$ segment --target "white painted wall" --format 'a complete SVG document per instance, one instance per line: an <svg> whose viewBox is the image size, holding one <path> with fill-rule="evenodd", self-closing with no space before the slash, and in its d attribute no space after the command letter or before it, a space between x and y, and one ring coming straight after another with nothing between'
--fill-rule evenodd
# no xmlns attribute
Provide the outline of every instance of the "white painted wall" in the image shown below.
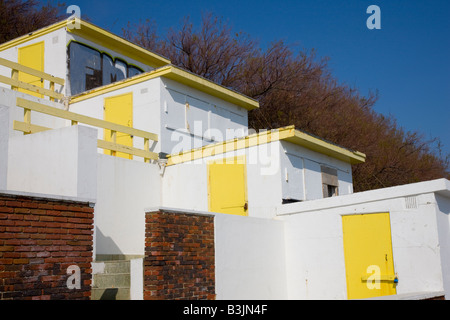
<svg viewBox="0 0 450 320"><path fill-rule="evenodd" d="M7 189L35 193L39 193L96 199L96 164L95 160L96 152L96 130L81 126L74 126L65 128L52 130L24 136L14 136L9 139Z"/></svg>
<svg viewBox="0 0 450 320"><path fill-rule="evenodd" d="M0 104L10 107L9 114L9 132L10 136L21 136L24 134L13 129L13 120L24 122L24 109L16 106L17 98L22 98L48 106L60 109L64 109L64 105L56 102L52 102L48 100L35 97L27 94L4 88L0 88ZM37 125L55 129L58 128L62 128L70 125L70 122L56 117L32 111L31 114L31 123Z"/></svg>
<svg viewBox="0 0 450 320"><path fill-rule="evenodd" d="M279 158L279 142L273 142L266 145L256 146L249 148L196 160L167 167L165 169L162 181L162 205L175 208L183 208L189 210L195 210L208 211L208 203L207 164L210 160L220 159L224 159L237 156L246 155L248 209L248 215L252 217L259 217L272 218L275 214L275 207L281 203L281 192Z"/></svg>
<svg viewBox="0 0 450 320"><path fill-rule="evenodd" d="M435 199L437 206L438 213L437 214L437 221L439 238L441 258L441 263L443 278L444 289L448 300L450 297L450 217L450 190L442 194L438 192L435 195Z"/></svg>
<svg viewBox="0 0 450 320"><path fill-rule="evenodd" d="M215 214L215 260L216 286L217 300L256 300L287 299L287 288L285 269L284 235L283 237L284 223L281 221L228 215L224 214Z"/></svg>
<svg viewBox="0 0 450 320"><path fill-rule="evenodd" d="M281 141L281 176L282 182L283 198L290 198L297 199L302 201L319 199L323 198L322 186L321 165L336 169L338 173L339 195L344 195L353 193L352 171L350 164L332 157L318 153L298 145L285 141ZM286 181L286 172L288 176L288 181Z"/></svg>
<svg viewBox="0 0 450 320"><path fill-rule="evenodd" d="M69 111L81 114L98 119L104 119L104 100L107 98L129 93L133 93L133 127L137 129L142 130L160 135L160 79L153 79L103 94L75 103L71 103L69 107ZM133 137L133 144L135 148L143 148L144 144L143 138L137 137ZM159 148L160 143L150 142L150 150L154 152L159 152ZM98 139L103 139L104 134L104 130L99 130L98 135ZM143 161L137 157L136 160Z"/></svg>
<svg viewBox="0 0 450 320"><path fill-rule="evenodd" d="M3 181L4 189L82 197L97 200L95 220L96 245L94 250L99 254L144 254L144 207L159 205L161 196L159 168L158 164L151 164L98 154L97 146L98 130L87 126L66 127L67 121L32 112L32 123L58 129L25 136L12 128L13 120L23 121L23 109L15 106L16 97L23 97L62 109L62 105L39 99L7 89L0 88L2 95L2 103L6 104L2 109L0 122L8 125L2 126L2 133L0 141L3 145L8 145L7 152L3 153L1 159L5 160L5 155L8 155L8 163L0 164L0 172L7 176ZM138 118L138 127L144 122L146 118ZM138 105L142 101L135 99ZM8 135L2 134L7 129ZM87 103L86 110L90 111ZM104 104L100 104L100 110Z"/></svg>
<svg viewBox="0 0 450 320"><path fill-rule="evenodd" d="M0 52L0 57L16 63L18 62L19 48L25 47L36 43L44 41L44 72L59 78L66 79L66 71L67 67L66 54L66 31L64 27L63 29L56 30L40 37L31 40L14 47L4 50ZM0 75L11 77L11 69L6 67L0 66ZM55 90L60 93L65 93L66 86L55 84ZM10 86L0 82L0 87L9 88ZM44 88L49 89L49 83L46 79ZM50 100L47 96L45 99Z"/></svg>
<svg viewBox="0 0 450 320"><path fill-rule="evenodd" d="M163 78L156 78L103 94L78 102L70 104L69 110L78 113L103 120L104 114L103 106L105 98L133 92L133 126L138 129L158 134L159 142L151 145L151 151L157 152L176 153L196 147L200 147L213 141L208 139L204 141L200 137L211 132L219 142L227 137L227 132L233 139L237 134L242 136L247 125L247 111L241 108L198 91ZM133 142L135 147L143 148L143 139L136 137ZM187 120L189 121L192 134L185 134ZM99 129L99 139L103 139L103 131ZM190 105L187 112L185 105L186 100ZM233 122L224 117L232 115ZM198 130L198 136L194 135L194 129Z"/></svg>
<svg viewBox="0 0 450 320"><path fill-rule="evenodd" d="M4 50L0 52L0 57L7 59L14 62L18 62L18 52L19 48L44 41L45 42L44 55L44 72L54 76L66 79L66 85L63 87L56 85L56 91L63 92L69 96L71 91L68 75L68 65L67 58L68 44L72 41L76 41L96 50L101 53L106 53L114 59L119 59L129 64L140 68L145 71L153 70L154 68L123 55L112 49L110 49L67 31L67 27L64 27L11 48ZM0 75L11 77L11 69L0 66ZM0 84L0 86L9 88L9 85ZM47 80L45 88L49 88Z"/></svg>
<svg viewBox="0 0 450 320"><path fill-rule="evenodd" d="M193 161L170 166L165 169L162 185L163 189L163 198L162 202L164 206L194 210L208 210L207 178L207 162L214 159L226 158L246 154L247 190L249 210L249 216L263 218L273 218L276 213L276 207L281 205L283 197L300 197L304 195L314 198L322 198L322 179L320 165L325 164L338 170L338 180L343 194L352 191L351 174L350 164L334 159L290 143L276 141L232 152ZM286 181L286 171L288 175L288 181Z"/></svg>
<svg viewBox="0 0 450 320"><path fill-rule="evenodd" d="M95 221L96 255L102 254L111 255L144 255L145 245L145 208L159 206L161 195L159 168L157 164L150 164L106 155L97 154L97 198L95 210Z"/></svg>
<svg viewBox="0 0 450 320"><path fill-rule="evenodd" d="M206 145L211 143L244 136L247 130L248 123L247 110L241 107L232 104L195 89L166 78L162 78L161 105L161 135L162 151L168 153L177 153ZM189 108L186 108L186 103L189 103Z"/></svg>
<svg viewBox="0 0 450 320"><path fill-rule="evenodd" d="M278 208L278 216L285 221L287 281L289 299L346 299L345 264L343 250L342 215L351 214L390 212L394 267L400 279L397 288L398 295L420 292L438 292L444 290L444 275L448 276L448 253L440 253L448 244L448 215L438 210L434 194L440 190L450 190L449 180L441 180L383 189L308 202L285 205ZM417 208L407 208L405 197L414 197L417 204ZM438 201L445 212L448 208L448 194L447 201ZM437 225L439 220L447 224Z"/></svg>
<svg viewBox="0 0 450 320"><path fill-rule="evenodd" d="M143 300L144 286L144 263L143 258L130 259L130 300Z"/></svg>
<svg viewBox="0 0 450 320"><path fill-rule="evenodd" d="M19 48L23 47L44 41L44 72L59 78L66 79L66 71L67 67L66 56L66 31L64 28L56 30L40 37L31 40L14 47L4 50L0 52L0 57L18 63L18 54ZM11 77L11 69L0 66L0 75ZM55 88L57 92L62 92L66 89L55 83ZM9 88L11 87L0 82L0 86ZM49 83L45 80L45 88L49 89Z"/></svg>
<svg viewBox="0 0 450 320"><path fill-rule="evenodd" d="M9 143L9 129L10 107L6 106L0 104L0 151L1 149L0 156L0 190L7 190L7 175L8 165Z"/></svg>

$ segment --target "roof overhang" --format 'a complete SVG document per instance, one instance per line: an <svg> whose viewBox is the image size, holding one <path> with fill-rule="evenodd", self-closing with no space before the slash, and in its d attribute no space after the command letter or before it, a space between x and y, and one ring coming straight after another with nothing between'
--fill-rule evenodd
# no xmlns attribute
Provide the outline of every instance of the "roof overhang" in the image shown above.
<svg viewBox="0 0 450 320"><path fill-rule="evenodd" d="M0 51L2 51L29 41L65 27L66 31L102 46L130 58L152 67L157 68L171 63L170 60L162 56L147 50L129 41L101 28L80 19L71 20L67 19L43 28L7 42L0 45ZM75 21L78 25L73 24Z"/></svg>
<svg viewBox="0 0 450 320"><path fill-rule="evenodd" d="M168 165L173 165L205 158L234 151L276 141L286 141L306 148L311 150L340 160L352 164L356 164L365 162L366 155L360 152L355 152L333 144L321 139L295 129L294 125L281 128L255 133L242 138L234 139L208 145L201 148L194 149L179 153L168 155Z"/></svg>
<svg viewBox="0 0 450 320"><path fill-rule="evenodd" d="M125 39L92 24L82 20L79 20L80 24L79 28L67 28L67 31L75 35L77 35L92 42L112 50L124 56L135 60L147 65L157 68L171 63L170 60L160 55L145 49Z"/></svg>
<svg viewBox="0 0 450 320"><path fill-rule="evenodd" d="M259 107L259 102L233 90L217 84L211 81L175 66L171 65L169 65L144 73L104 86L93 89L75 96L71 97L71 103L76 103L100 95L137 84L142 82L161 77L171 79L177 82L206 93L249 110L255 109Z"/></svg>
<svg viewBox="0 0 450 320"><path fill-rule="evenodd" d="M59 22L32 32L9 41L2 44L0 44L0 52L19 45L52 32L62 28L66 27L67 23L67 19L63 21Z"/></svg>
<svg viewBox="0 0 450 320"><path fill-rule="evenodd" d="M322 139L295 129L292 125L289 130L289 134L282 139L281 139L317 152L340 160L352 164L356 164L365 162L366 155L362 153L357 151L353 151L331 143L326 141Z"/></svg>

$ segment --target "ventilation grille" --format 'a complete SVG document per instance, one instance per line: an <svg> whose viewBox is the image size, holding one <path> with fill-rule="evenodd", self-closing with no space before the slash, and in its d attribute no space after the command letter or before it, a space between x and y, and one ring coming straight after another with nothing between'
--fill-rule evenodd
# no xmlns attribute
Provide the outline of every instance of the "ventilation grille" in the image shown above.
<svg viewBox="0 0 450 320"><path fill-rule="evenodd" d="M417 209L418 207L417 197L413 196L409 197L405 197L405 203L406 209Z"/></svg>

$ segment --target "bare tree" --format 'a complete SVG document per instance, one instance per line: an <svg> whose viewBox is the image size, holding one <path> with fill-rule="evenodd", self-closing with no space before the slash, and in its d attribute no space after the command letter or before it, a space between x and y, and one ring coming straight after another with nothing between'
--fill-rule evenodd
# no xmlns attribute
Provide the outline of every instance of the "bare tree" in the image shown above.
<svg viewBox="0 0 450 320"><path fill-rule="evenodd" d="M55 6L49 3L40 7L40 1L34 0L28 0L24 1L20 0L0 0L0 44L10 40L36 30L58 21L62 18L61 8L65 6L64 4L59 4Z"/></svg>
<svg viewBox="0 0 450 320"><path fill-rule="evenodd" d="M249 126L255 129L268 129L294 124L296 128L310 133L350 149L364 152L367 156L366 163L353 166L354 187L355 191L360 191L444 177L450 178L448 155L441 155L434 145L440 143L439 139L426 140L419 132L406 132L398 126L394 118L376 113L373 109L378 97L377 92L363 96L355 89L339 83L332 75L327 66L328 58L318 58L314 50L302 50L297 53L282 41L273 42L264 51L249 36L242 33L234 33L230 27L212 14L204 14L200 28L195 28L187 17L178 29L171 29L165 37L159 37L155 24L149 21L128 27L123 33L127 38L143 46L166 56L176 65L259 100L260 108L249 113Z"/></svg>

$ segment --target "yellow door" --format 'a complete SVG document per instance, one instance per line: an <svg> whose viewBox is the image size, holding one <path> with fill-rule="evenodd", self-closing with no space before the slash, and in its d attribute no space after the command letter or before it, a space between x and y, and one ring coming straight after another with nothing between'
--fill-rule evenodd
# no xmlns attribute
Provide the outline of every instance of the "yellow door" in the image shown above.
<svg viewBox="0 0 450 320"><path fill-rule="evenodd" d="M104 120L129 127L133 127L133 96L131 92L126 94L105 98L104 103ZM130 135L118 132L116 134L116 143L119 144L132 147L133 145L133 139ZM133 156L125 153L120 152L116 152L105 150L105 154L113 155L124 158L131 159L133 158ZM110 130L104 129L104 140L109 141L114 141Z"/></svg>
<svg viewBox="0 0 450 320"><path fill-rule="evenodd" d="M208 182L209 204L209 211L229 214L246 216L248 212L247 203L246 180L246 172L245 157L237 157L221 160L208 162Z"/></svg>
<svg viewBox="0 0 450 320"><path fill-rule="evenodd" d="M27 67L29 67L44 72L44 42L40 42L28 46L22 47L18 49L18 63ZM18 80L42 88L44 84L41 78L34 76L21 72L19 72ZM23 89L19 89L19 91L38 97L42 98L43 95L36 93Z"/></svg>
<svg viewBox="0 0 450 320"><path fill-rule="evenodd" d="M391 239L390 218L388 213L377 213L375 214L347 215L342 217L343 227L344 250L348 299L359 299L396 294L396 280L394 269Z"/></svg>

